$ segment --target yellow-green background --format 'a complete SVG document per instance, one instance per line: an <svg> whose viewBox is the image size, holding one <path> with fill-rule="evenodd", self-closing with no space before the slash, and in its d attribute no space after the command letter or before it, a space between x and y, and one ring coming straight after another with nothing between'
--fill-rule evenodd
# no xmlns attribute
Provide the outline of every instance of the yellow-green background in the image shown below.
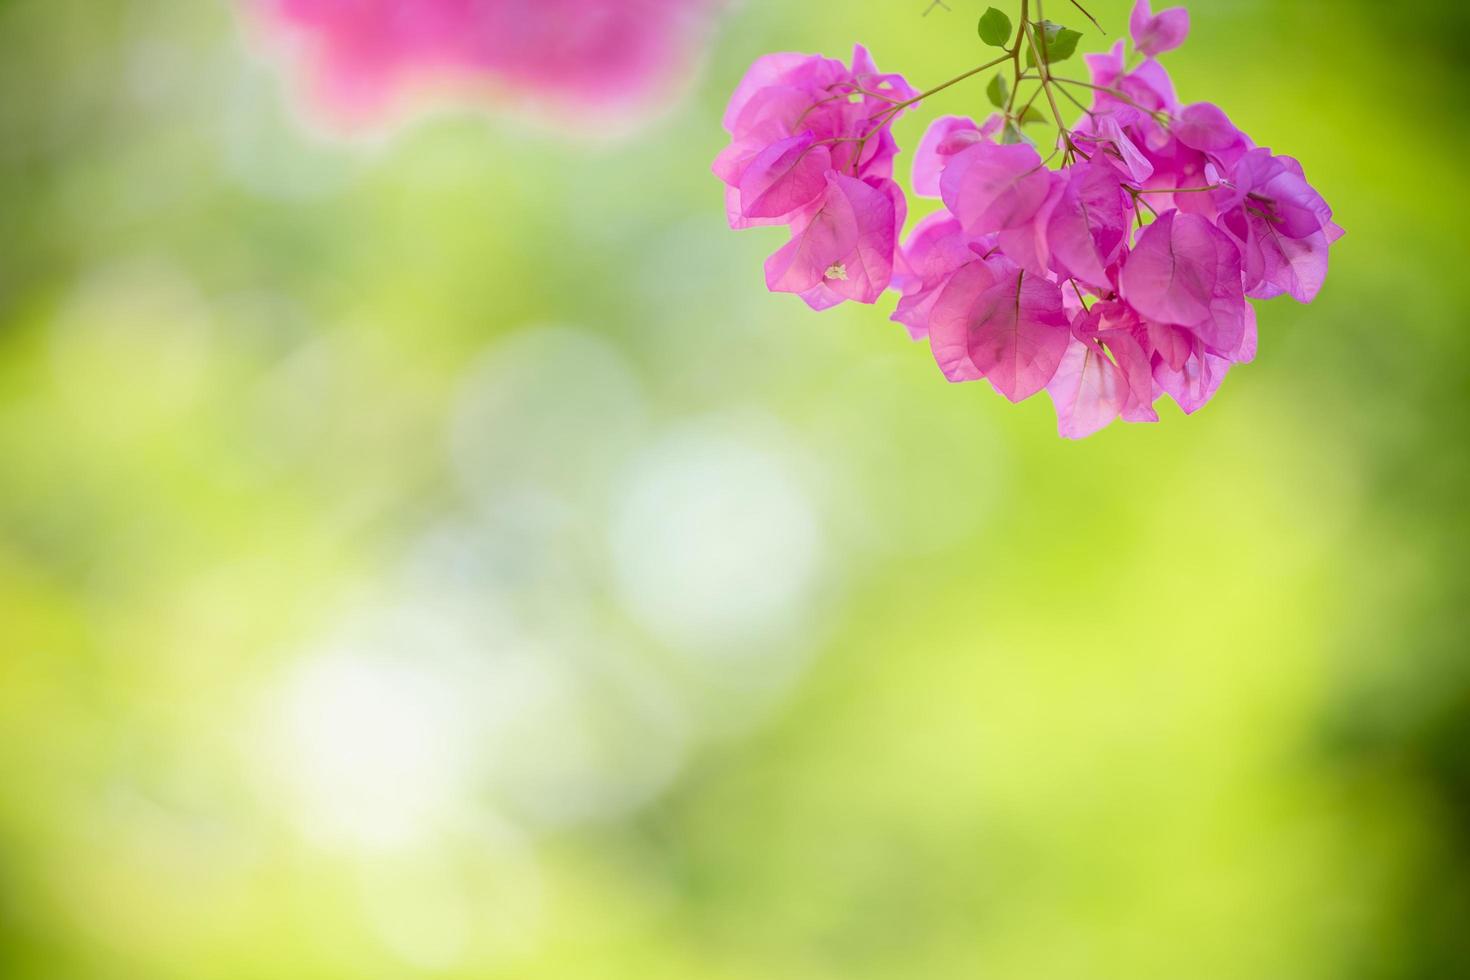
<svg viewBox="0 0 1470 980"><path fill-rule="evenodd" d="M751 58L773 49L845 54L855 40L923 87L983 60L969 0L921 17L924 0L748 2L726 16L692 94L630 141L575 140L505 117L450 113L371 140L322 140L294 123L281 84L222 3L0 0L0 978L911 978L1283 980L1470 977L1470 674L1467 670L1467 247L1463 212L1465 7L1457 4L1249 0L1195 3L1192 41L1167 59L1185 100L1216 100L1260 143L1299 157L1347 230L1317 304L1265 303L1260 352L1202 413L1062 442L1045 398L1014 408L981 386L949 386L881 306L816 313L761 288L760 263L780 231L727 232L710 162L724 98ZM937 111L985 112L981 82L956 88L898 126L906 147ZM1123 2L1098 0L1095 12L1115 34L1127 21Z"/></svg>

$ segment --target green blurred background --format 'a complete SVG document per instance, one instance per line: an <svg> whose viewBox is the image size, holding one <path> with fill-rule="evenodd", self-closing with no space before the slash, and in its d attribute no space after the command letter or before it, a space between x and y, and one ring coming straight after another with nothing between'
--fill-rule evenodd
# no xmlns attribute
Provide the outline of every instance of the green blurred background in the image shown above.
<svg viewBox="0 0 1470 980"><path fill-rule="evenodd" d="M981 3L750 1L727 14L694 91L630 141L582 140L504 116L444 113L376 139L326 140L296 123L283 84L223 3L0 0L0 978L416 978L1449 978L1470 976L1470 680L1466 654L1467 333L1463 193L1464 4L1252 0L1195 3L1192 41L1167 59L1185 100L1217 100L1258 142L1298 156L1348 232L1317 304L1265 303L1260 354L1203 413L1062 442L1045 398L1014 408L982 386L949 386L881 306L816 313L762 289L760 263L782 231L727 232L709 162L722 143L719 109L752 57L784 48L845 56L855 40L923 87L984 60L972 28ZM983 82L955 88L898 127L907 147L938 111L984 112ZM1094 13L1116 34L1127 22L1122 0L1097 0Z"/></svg>

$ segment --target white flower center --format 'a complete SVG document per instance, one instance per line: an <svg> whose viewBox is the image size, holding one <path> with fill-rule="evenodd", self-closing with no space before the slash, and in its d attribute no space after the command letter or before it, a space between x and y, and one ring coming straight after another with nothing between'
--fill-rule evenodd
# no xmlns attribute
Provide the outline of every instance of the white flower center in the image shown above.
<svg viewBox="0 0 1470 980"><path fill-rule="evenodd" d="M840 280L846 281L849 278L844 264L839 262L832 265L825 271L824 275L825 279Z"/></svg>

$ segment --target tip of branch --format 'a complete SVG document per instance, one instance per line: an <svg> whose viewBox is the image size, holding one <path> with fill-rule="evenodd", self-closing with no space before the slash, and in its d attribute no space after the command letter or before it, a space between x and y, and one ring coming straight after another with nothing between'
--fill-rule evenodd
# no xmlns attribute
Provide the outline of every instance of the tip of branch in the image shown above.
<svg viewBox="0 0 1470 980"><path fill-rule="evenodd" d="M1093 15L1077 0L1070 0L1075 7L1085 15L1088 19L1105 37L1107 32Z"/></svg>

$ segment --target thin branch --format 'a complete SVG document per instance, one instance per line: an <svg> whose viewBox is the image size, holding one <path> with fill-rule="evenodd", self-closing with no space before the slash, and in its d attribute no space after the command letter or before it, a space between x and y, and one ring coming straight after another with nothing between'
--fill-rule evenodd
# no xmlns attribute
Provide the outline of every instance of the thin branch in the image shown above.
<svg viewBox="0 0 1470 980"><path fill-rule="evenodd" d="M1157 120L1161 117L1166 121L1168 117L1166 112L1149 109L1134 100L1120 89L1074 79L1055 76L1050 76L1051 80L1061 84L1076 85L1105 93L1151 115Z"/></svg>
<svg viewBox="0 0 1470 980"><path fill-rule="evenodd" d="M1077 0L1069 0L1074 6L1087 17L1098 30L1105 35L1107 33L1095 17Z"/></svg>
<svg viewBox="0 0 1470 980"><path fill-rule="evenodd" d="M1069 280L1073 286L1080 303L1081 303L1084 312L1090 312L1087 302L1080 287L1076 282L1075 278L1069 277Z"/></svg>
<svg viewBox="0 0 1470 980"><path fill-rule="evenodd" d="M1058 105L1049 84L1050 74L1047 59L1047 51L1044 28L1038 45L1035 28L1027 22L1023 21L1023 27L1033 51L1041 77L1041 83L1051 109L1054 120L1059 131L1059 138L1067 148L1068 153L1064 157L1064 163L1068 161L1072 147L1069 131L1062 119ZM1038 14L1041 14L1040 0L1038 0Z"/></svg>
<svg viewBox="0 0 1470 980"><path fill-rule="evenodd" d="M1210 192L1219 189L1225 185L1220 184L1215 185L1184 188L1138 188L1133 191L1137 194L1166 193L1170 194Z"/></svg>
<svg viewBox="0 0 1470 980"><path fill-rule="evenodd" d="M1089 117L1095 117L1093 111L1086 106L1074 96L1064 87L1060 87L1056 90L1060 92Z"/></svg>
<svg viewBox="0 0 1470 980"><path fill-rule="evenodd" d="M1008 118L1013 116L1013 111L1018 94L1023 73L1021 65L1021 55L1026 39L1026 26L1029 16L1029 0L1022 0L1020 14L1020 25L1015 39L1010 49L1010 54L1014 63L1014 78L1011 93L1004 110Z"/></svg>
<svg viewBox="0 0 1470 980"><path fill-rule="evenodd" d="M894 113L946 89L979 73L994 67L1009 59L1011 55L1007 54L968 71L902 102L897 102L887 111Z"/></svg>

